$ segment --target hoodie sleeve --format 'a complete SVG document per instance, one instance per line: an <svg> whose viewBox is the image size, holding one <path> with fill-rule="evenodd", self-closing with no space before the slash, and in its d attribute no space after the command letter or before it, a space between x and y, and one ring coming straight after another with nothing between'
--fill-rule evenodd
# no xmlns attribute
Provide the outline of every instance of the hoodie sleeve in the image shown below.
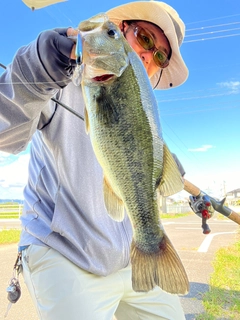
<svg viewBox="0 0 240 320"><path fill-rule="evenodd" d="M5 72L0 77L0 150L15 154L25 149L34 132L42 126L48 123L52 117L55 109L55 105L50 99L54 96L70 82L75 65L75 61L69 58L73 44L72 40L68 39L66 33L67 29L56 29L42 32L35 41L26 46L19 49L14 58L12 63L8 66Z"/></svg>

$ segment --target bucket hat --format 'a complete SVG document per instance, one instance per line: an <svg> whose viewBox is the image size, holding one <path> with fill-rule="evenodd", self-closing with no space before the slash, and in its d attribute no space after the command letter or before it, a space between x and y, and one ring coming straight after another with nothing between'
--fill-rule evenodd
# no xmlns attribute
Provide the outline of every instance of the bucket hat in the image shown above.
<svg viewBox="0 0 240 320"><path fill-rule="evenodd" d="M188 71L180 52L180 47L183 41L185 33L185 26L178 14L173 8L164 2L155 1L149 0L151 1L139 1L127 3L113 8L106 12L110 20L119 26L120 23L124 20L142 20L153 23L162 29L170 44L172 53L168 66L162 70L162 74L161 79L156 88L157 89L166 89L178 86L185 82L188 76ZM159 79L161 68L159 71L152 76L150 80L153 87L155 87Z"/></svg>

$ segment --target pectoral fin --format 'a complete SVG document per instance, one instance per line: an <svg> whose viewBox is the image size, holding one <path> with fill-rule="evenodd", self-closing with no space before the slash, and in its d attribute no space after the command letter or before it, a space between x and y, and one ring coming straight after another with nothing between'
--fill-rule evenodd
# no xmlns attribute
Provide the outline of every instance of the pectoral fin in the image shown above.
<svg viewBox="0 0 240 320"><path fill-rule="evenodd" d="M123 202L116 194L113 190L110 184L106 178L107 177L104 177L103 186L104 195L104 199L105 205L109 215L113 220L121 222L124 218L124 206Z"/></svg>
<svg viewBox="0 0 240 320"><path fill-rule="evenodd" d="M164 144L163 151L164 151L163 160L163 170L162 174L158 188L159 191L162 196L169 196L179 192L182 190L184 185L182 176L176 163L171 153L166 144Z"/></svg>

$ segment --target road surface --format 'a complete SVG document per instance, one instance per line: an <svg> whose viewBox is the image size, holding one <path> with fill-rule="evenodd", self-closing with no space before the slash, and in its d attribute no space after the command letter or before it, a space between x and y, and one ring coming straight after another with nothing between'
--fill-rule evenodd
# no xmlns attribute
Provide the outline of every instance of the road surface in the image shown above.
<svg viewBox="0 0 240 320"><path fill-rule="evenodd" d="M201 226L201 219L194 215L188 217L173 219L163 219L164 227L168 235L178 252L186 269L190 282L190 290L189 294L180 298L185 314L187 320L194 320L197 315L204 312L202 304L202 294L208 290L209 277L213 270L211 264L216 251L221 247L230 245L235 241L236 233L239 228L237 224L228 219L224 220L218 220L213 217L209 222L211 233L203 236ZM4 314L8 304L6 297L6 289L9 280L12 274L12 268L16 258L17 245L2 245L0 248L1 274L0 279L0 319L4 319ZM20 281L22 289L22 296L18 302L12 306L6 319L9 320L38 320L37 316L22 278L20 275ZM20 226L11 220L10 224L0 221L0 228L16 228Z"/></svg>

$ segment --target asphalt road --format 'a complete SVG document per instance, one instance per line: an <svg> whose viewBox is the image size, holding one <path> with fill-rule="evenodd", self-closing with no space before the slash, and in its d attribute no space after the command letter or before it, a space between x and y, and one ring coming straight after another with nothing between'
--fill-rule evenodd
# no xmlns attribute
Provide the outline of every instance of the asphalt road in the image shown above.
<svg viewBox="0 0 240 320"><path fill-rule="evenodd" d="M193 216L169 220L170 219L164 220L164 227L168 235L178 252L186 269L190 283L190 291L188 295L181 297L181 301L185 314L186 320L194 320L198 314L202 314L204 310L202 303L202 295L209 290L209 284L208 286L210 276L213 271L212 263L216 251L222 247L232 244L236 239L236 234L240 227L234 222L228 219L222 220L217 219L217 215L208 221L211 232L208 236L202 233L201 223L201 219L194 215Z"/></svg>
<svg viewBox="0 0 240 320"><path fill-rule="evenodd" d="M218 220L213 217L209 222L211 233L208 235L203 235L201 227L201 220L197 216L193 215L192 216L175 219L168 219L163 221L164 227L180 256L186 269L190 282L190 290L189 294L180 298L185 314L187 320L194 320L197 315L204 312L202 304L202 294L209 289L208 283L210 275L213 271L212 266L212 261L216 252L220 247L227 246L234 242L239 226L230 220ZM4 319L4 315L8 304L6 297L6 288L12 275L12 268L16 258L17 245L2 245L0 248L0 263L1 267L0 286L0 319ZM31 300L22 277L20 275L20 281L22 289L22 295L20 299L16 304L12 306L6 319L9 320L38 320L37 316ZM0 228L15 228L19 227L19 223L11 221L10 223L0 220Z"/></svg>

